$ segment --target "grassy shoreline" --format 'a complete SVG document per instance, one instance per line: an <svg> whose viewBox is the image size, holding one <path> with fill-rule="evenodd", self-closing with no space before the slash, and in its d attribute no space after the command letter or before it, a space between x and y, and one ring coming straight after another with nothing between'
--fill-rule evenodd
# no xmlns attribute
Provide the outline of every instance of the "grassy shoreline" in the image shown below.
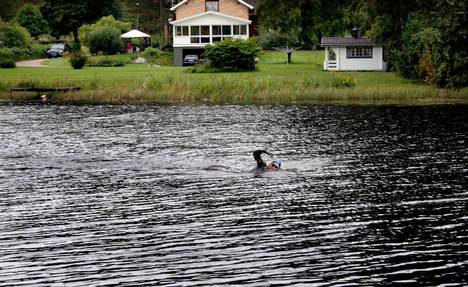
<svg viewBox="0 0 468 287"><path fill-rule="evenodd" d="M439 89L403 79L394 73L370 72L322 72L323 51L300 51L293 54L294 64L288 65L284 64L284 55L277 52L265 52L261 57L258 71L245 73L195 74L187 72L187 68L167 66L159 67L149 67L143 64L128 64L124 67L87 67L82 70L73 70L64 59L47 60L48 68L30 68L0 69L0 101L17 102L34 99L35 94L25 94L16 92L11 99L8 91L8 87L44 87L77 86L83 88L79 92L49 95L52 103L65 104L195 104L199 103L216 104L304 104L325 103L421 105L436 104L468 104L468 89L454 90ZM350 81L355 86L349 87ZM129 56L120 55L124 58Z"/></svg>

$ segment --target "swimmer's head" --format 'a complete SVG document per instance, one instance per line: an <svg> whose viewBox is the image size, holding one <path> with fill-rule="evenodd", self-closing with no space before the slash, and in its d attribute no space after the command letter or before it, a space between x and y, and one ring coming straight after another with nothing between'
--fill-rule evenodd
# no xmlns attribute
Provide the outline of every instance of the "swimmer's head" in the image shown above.
<svg viewBox="0 0 468 287"><path fill-rule="evenodd" d="M280 169L281 167L281 162L280 160L276 160L272 162L271 165L277 169Z"/></svg>

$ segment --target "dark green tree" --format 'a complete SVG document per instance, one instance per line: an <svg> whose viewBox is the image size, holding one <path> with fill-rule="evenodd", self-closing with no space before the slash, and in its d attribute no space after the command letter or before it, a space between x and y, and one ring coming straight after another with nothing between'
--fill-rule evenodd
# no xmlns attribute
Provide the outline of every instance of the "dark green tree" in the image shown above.
<svg viewBox="0 0 468 287"><path fill-rule="evenodd" d="M73 33L73 36L76 42L78 42L78 28L85 24L94 22L103 16L113 15L117 19L120 15L119 3L115 0L83 0L79 1L71 0L43 0L41 11L48 22L51 28L52 35L56 37Z"/></svg>
<svg viewBox="0 0 468 287"><path fill-rule="evenodd" d="M0 22L0 47L5 46L3 47L29 48L31 44L31 38L29 32L25 28L20 26L16 24L6 23Z"/></svg>
<svg viewBox="0 0 468 287"><path fill-rule="evenodd" d="M0 3L0 20L7 21L11 20L17 13L18 9L19 6L20 8L23 1L21 0L1 0Z"/></svg>
<svg viewBox="0 0 468 287"><path fill-rule="evenodd" d="M28 3L23 6L19 11L17 15L17 20L20 25L28 30L32 37L37 37L48 32L48 23L44 18L38 7L34 5Z"/></svg>
<svg viewBox="0 0 468 287"><path fill-rule="evenodd" d="M110 55L115 54L121 50L122 44L120 37L121 33L119 29L114 27L108 26L104 26L96 29L92 31L89 35L89 47L92 53L95 54L102 51L105 55Z"/></svg>

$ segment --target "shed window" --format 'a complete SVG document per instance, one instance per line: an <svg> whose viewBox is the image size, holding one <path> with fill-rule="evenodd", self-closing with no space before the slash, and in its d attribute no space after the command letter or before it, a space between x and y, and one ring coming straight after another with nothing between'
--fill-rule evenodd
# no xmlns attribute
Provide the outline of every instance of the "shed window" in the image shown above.
<svg viewBox="0 0 468 287"><path fill-rule="evenodd" d="M347 52L347 58L372 58L372 47L348 47L346 48Z"/></svg>
<svg viewBox="0 0 468 287"><path fill-rule="evenodd" d="M206 0L205 3L206 12L211 11L218 12L219 10L219 1L217 0Z"/></svg>

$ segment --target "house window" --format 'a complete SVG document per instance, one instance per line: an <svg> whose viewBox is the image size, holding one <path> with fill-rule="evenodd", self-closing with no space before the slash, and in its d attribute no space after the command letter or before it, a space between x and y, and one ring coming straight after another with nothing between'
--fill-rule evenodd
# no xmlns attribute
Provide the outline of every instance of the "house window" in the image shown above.
<svg viewBox="0 0 468 287"><path fill-rule="evenodd" d="M215 25L213 26L212 27L212 34L217 36L222 35L221 30L222 32L221 27L220 25Z"/></svg>
<svg viewBox="0 0 468 287"><path fill-rule="evenodd" d="M187 26L182 26L182 36L189 36L189 27Z"/></svg>
<svg viewBox="0 0 468 287"><path fill-rule="evenodd" d="M240 27L241 31L241 35L247 35L247 25L241 25Z"/></svg>
<svg viewBox="0 0 468 287"><path fill-rule="evenodd" d="M217 0L206 0L205 3L206 12L211 11L218 12L219 10L219 1Z"/></svg>
<svg viewBox="0 0 468 287"><path fill-rule="evenodd" d="M233 35L247 35L247 26L245 25L233 25Z"/></svg>
<svg viewBox="0 0 468 287"><path fill-rule="evenodd" d="M347 54L347 58L372 58L372 47L348 47L346 48Z"/></svg>
<svg viewBox="0 0 468 287"><path fill-rule="evenodd" d="M210 26L201 26L201 35L208 36L210 35Z"/></svg>
<svg viewBox="0 0 468 287"><path fill-rule="evenodd" d="M176 26L176 36L189 36L189 31L188 26Z"/></svg>
<svg viewBox="0 0 468 287"><path fill-rule="evenodd" d="M200 27L198 26L191 26L190 28L190 32L191 36L199 36L200 34Z"/></svg>
<svg viewBox="0 0 468 287"><path fill-rule="evenodd" d="M224 25L223 27L222 25L222 34L225 35L231 35L231 26Z"/></svg>

